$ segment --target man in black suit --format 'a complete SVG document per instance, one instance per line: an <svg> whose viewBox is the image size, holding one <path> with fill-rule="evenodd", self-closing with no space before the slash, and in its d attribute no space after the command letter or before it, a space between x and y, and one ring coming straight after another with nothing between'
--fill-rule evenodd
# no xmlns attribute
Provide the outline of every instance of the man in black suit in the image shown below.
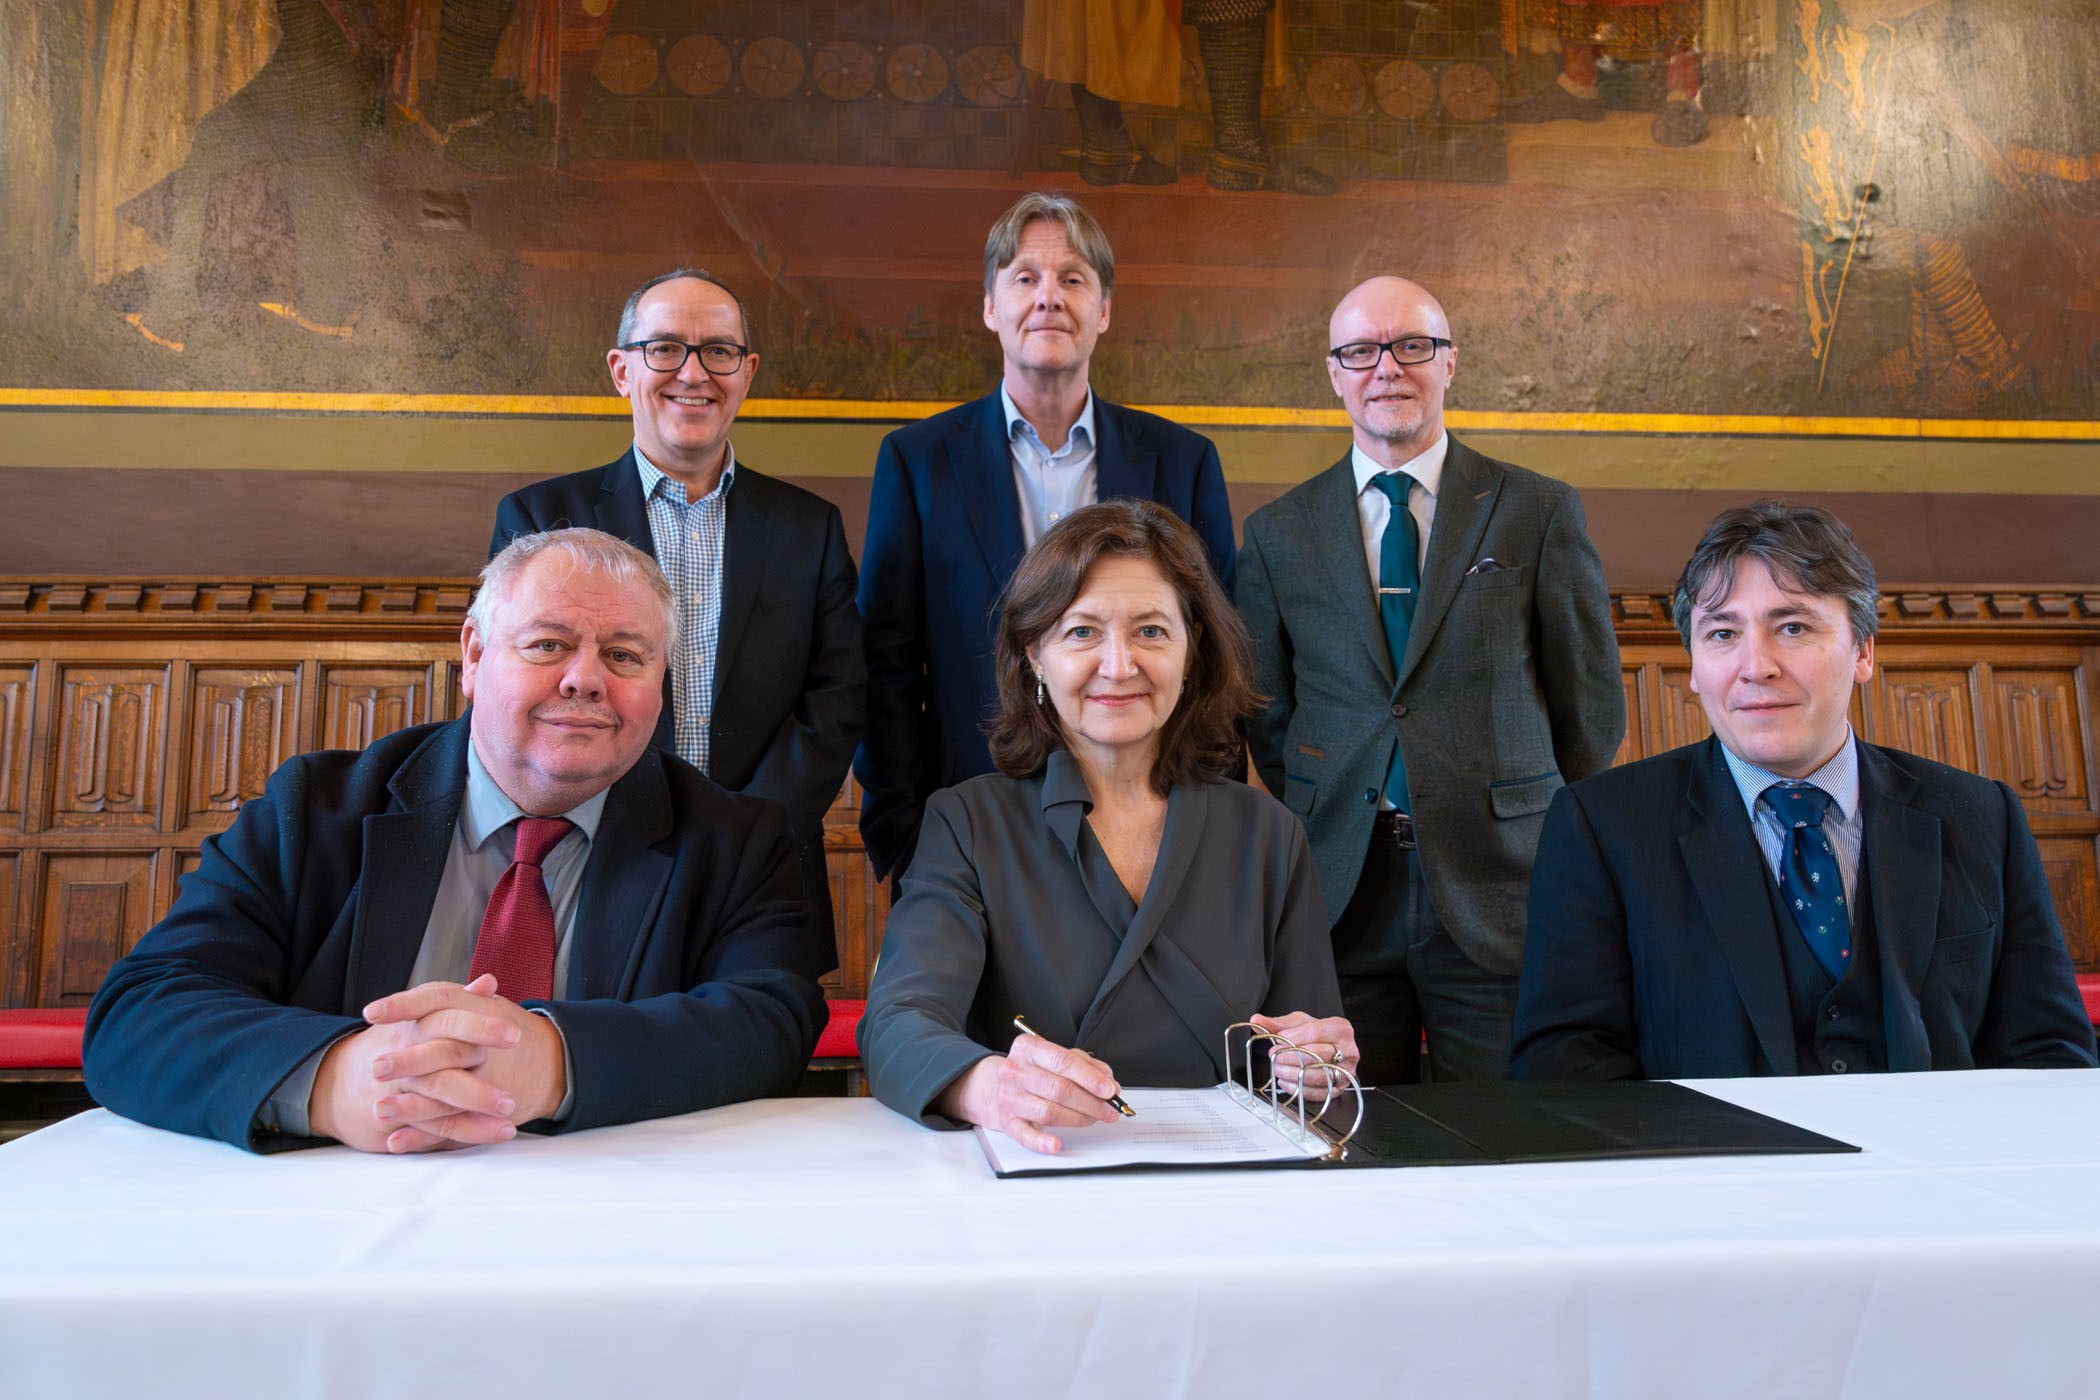
<svg viewBox="0 0 2100 1400"><path fill-rule="evenodd" d="M2018 800L2006 785L1856 738L1847 719L1855 688L1873 676L1877 594L1874 570L1844 525L1821 509L1768 502L1724 512L1708 529L1675 588L1675 621L1691 653L1691 681L1713 729L1712 738L1570 785L1554 799L1540 844L1514 1034L1513 1073L1528 1078L1677 1078L2095 1064L2095 1048L2035 845Z"/></svg>
<svg viewBox="0 0 2100 1400"><path fill-rule="evenodd" d="M286 762L225 833L208 839L171 910L109 974L91 1006L84 1049L87 1084L100 1104L146 1123L268 1152L332 1139L362 1150L400 1152L505 1140L524 1124L564 1132L792 1091L825 1020L816 980L834 964L832 940L814 929L795 880L791 844L775 804L728 793L652 745L673 599L649 558L597 531L571 530L521 537L490 563L461 637L467 718L387 734L365 750L310 753Z"/></svg>
<svg viewBox="0 0 2100 1400"><path fill-rule="evenodd" d="M678 609L657 740L731 790L771 798L787 808L805 890L821 928L833 927L821 822L845 777L863 722L865 671L853 565L837 507L803 489L762 475L737 459L728 435L758 366L741 303L705 271L681 269L644 282L627 300L608 361L614 386L631 404L634 446L609 465L534 484L504 498L498 508L491 555L517 535L568 525L604 530L651 554L672 582Z"/></svg>
<svg viewBox="0 0 2100 1400"><path fill-rule="evenodd" d="M1209 440L1156 416L1113 405L1092 395L1089 376L1091 352L1110 320L1115 260L1106 236L1085 209L1067 197L1035 193L1010 207L989 232L984 259L984 323L1001 339L1003 382L993 394L888 434L880 449L872 486L859 592L869 678L867 733L854 765L863 793L860 826L877 877L901 875L913 854L925 799L933 792L992 770L984 729L997 701L992 662L996 601L1025 551L1043 531L1074 509L1118 496L1153 500L1195 526L1221 584L1231 588L1236 547L1218 452Z"/></svg>

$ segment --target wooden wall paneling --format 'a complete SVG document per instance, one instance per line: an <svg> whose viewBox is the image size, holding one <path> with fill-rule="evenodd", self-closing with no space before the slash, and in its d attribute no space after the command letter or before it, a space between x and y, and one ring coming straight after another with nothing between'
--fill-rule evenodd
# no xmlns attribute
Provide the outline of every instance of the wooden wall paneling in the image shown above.
<svg viewBox="0 0 2100 1400"><path fill-rule="evenodd" d="M1973 666L1948 664L1943 655L1930 662L1882 657L1864 696L1864 716L1855 710L1855 723L1869 741L1896 748L1972 772L1985 771L1981 764L1978 680Z"/></svg>
<svg viewBox="0 0 2100 1400"><path fill-rule="evenodd" d="M828 995L853 999L864 998L877 955L889 907L888 883L876 879L861 844L858 828L860 790L850 772L824 820L824 840L840 966L822 982Z"/></svg>
<svg viewBox="0 0 2100 1400"><path fill-rule="evenodd" d="M1701 700L1691 688L1688 660L1657 666L1657 724L1650 753L1658 753L1703 739L1711 732Z"/></svg>
<svg viewBox="0 0 2100 1400"><path fill-rule="evenodd" d="M1993 761L1986 771L2008 783L2032 813L2100 814L2093 797L2092 755L2086 742L2084 717L2090 713L2085 659L2071 654L2059 664L1991 664L1988 671L1989 702L1983 707L1993 729L1986 747Z"/></svg>
<svg viewBox="0 0 2100 1400"><path fill-rule="evenodd" d="M32 725L36 696L37 664L32 661L0 661L0 831L19 832L25 829L28 804Z"/></svg>
<svg viewBox="0 0 2100 1400"><path fill-rule="evenodd" d="M184 756L180 830L198 826L223 830L242 803L261 794L271 773L286 759L299 752L300 666L259 661L247 665L199 664L190 673L181 752Z"/></svg>
<svg viewBox="0 0 2100 1400"><path fill-rule="evenodd" d="M0 966L0 1008L33 1005L28 984L32 959L27 937L30 919L26 911L27 895L22 878L26 861L22 850L0 850L0 956L7 960Z"/></svg>
<svg viewBox="0 0 2100 1400"><path fill-rule="evenodd" d="M2100 973L2100 845L2093 836L2037 835L2037 843L2066 943L2078 973Z"/></svg>
<svg viewBox="0 0 2100 1400"><path fill-rule="evenodd" d="M1644 756L1643 737L1647 707L1643 679L1644 668L1638 663L1627 663L1622 659L1621 671L1623 695L1627 720L1625 733L1614 758L1614 765L1622 764Z"/></svg>
<svg viewBox="0 0 2100 1400"><path fill-rule="evenodd" d="M171 663L61 662L57 668L55 688L59 698L57 761L48 785L50 828L149 829L158 826Z"/></svg>
<svg viewBox="0 0 2100 1400"><path fill-rule="evenodd" d="M129 950L153 922L155 852L150 850L47 855L43 862L41 900L35 927L37 1006L85 1006L115 960Z"/></svg>
<svg viewBox="0 0 2100 1400"><path fill-rule="evenodd" d="M428 661L418 664L380 664L376 662L329 662L321 662L319 683L323 697L318 749L362 749L380 737L429 720L433 666Z"/></svg>

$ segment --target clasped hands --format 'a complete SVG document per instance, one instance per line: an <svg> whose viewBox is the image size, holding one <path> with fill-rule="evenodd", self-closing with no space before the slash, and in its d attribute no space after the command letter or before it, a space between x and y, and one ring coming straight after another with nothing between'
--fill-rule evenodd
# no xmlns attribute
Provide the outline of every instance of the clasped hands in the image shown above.
<svg viewBox="0 0 2100 1400"><path fill-rule="evenodd" d="M1063 1149L1055 1130L1116 1121L1119 1115L1106 1101L1122 1090L1109 1065L1084 1052L1026 1033L1017 1036L1005 1054L982 1058L945 1090L934 1107L944 1115L998 1130L1032 1151L1053 1155ZM1265 1031L1285 1036L1297 1049L1272 1051L1270 1068L1284 1092L1296 1092L1302 1083L1309 1099L1321 1100L1340 1083L1337 1076L1322 1072L1317 1065L1339 1063L1352 1070L1360 1057L1351 1024L1343 1017L1317 1018L1295 1011L1279 1018L1257 1014L1248 1019Z"/></svg>
<svg viewBox="0 0 2100 1400"><path fill-rule="evenodd" d="M466 985L433 981L378 999L363 1009L368 1026L335 1042L323 1055L310 1098L310 1131L361 1151L407 1153L491 1143L515 1137L517 1125L551 1115L567 1093L561 1036L551 1022L496 994L496 979L486 973Z"/></svg>

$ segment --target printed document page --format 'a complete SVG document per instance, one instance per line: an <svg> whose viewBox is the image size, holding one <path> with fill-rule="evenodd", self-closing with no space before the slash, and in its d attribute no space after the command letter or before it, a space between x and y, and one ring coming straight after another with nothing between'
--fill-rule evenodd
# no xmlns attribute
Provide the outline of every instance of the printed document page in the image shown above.
<svg viewBox="0 0 2100 1400"><path fill-rule="evenodd" d="M1137 1116L1075 1129L1056 1129L1064 1149L1058 1154L1037 1154L997 1131L978 1128L976 1133L993 1168L1001 1175L1099 1170L1133 1166L1205 1166L1292 1162L1319 1155L1319 1148L1302 1145L1234 1100L1225 1086L1193 1089L1124 1088L1122 1096Z"/></svg>

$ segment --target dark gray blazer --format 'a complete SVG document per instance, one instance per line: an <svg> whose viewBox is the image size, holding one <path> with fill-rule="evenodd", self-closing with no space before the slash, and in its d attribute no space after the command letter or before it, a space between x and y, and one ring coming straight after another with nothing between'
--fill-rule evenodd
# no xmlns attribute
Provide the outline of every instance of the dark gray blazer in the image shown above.
<svg viewBox="0 0 2100 1400"><path fill-rule="evenodd" d="M1349 457L1248 517L1238 570L1237 598L1256 644L1258 689L1274 698L1248 734L1259 777L1306 824L1330 924L1343 913L1358 882L1396 733L1405 751L1422 859L1435 908L1460 950L1485 969L1514 976L1521 964L1525 909L1540 823L1555 790L1610 765L1625 728L1625 704L1608 594L1577 494L1565 484L1483 455L1450 438L1407 656L1395 677L1365 562Z"/></svg>
<svg viewBox="0 0 2100 1400"><path fill-rule="evenodd" d="M977 1061L1010 1045L1017 1012L1044 1037L1098 1056L1127 1085L1188 1088L1224 1079L1223 1030L1254 1012L1339 1015L1341 999L1306 842L1300 824L1276 802L1241 783L1204 782L1173 789L1152 880L1120 940L1122 886L1090 893L1077 860L1081 822L1091 805L1077 764L1059 751L1043 772L1023 780L988 774L935 794L928 803L918 852L887 923L883 950L858 1035L873 1094L894 1109L935 1126L955 1126L928 1111L936 1096Z"/></svg>

